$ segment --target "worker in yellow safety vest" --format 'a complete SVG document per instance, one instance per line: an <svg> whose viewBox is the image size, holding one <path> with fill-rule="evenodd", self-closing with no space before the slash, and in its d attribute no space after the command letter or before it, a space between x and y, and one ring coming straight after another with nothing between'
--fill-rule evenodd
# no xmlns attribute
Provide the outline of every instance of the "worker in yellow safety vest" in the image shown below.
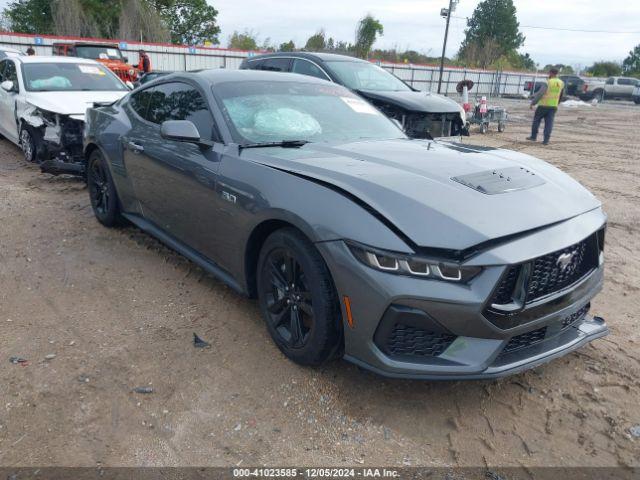
<svg viewBox="0 0 640 480"><path fill-rule="evenodd" d="M548 145L553 127L554 119L556 111L564 90L564 82L557 77L558 73L558 69L552 68L549 71L548 83L542 85L532 98L530 108L532 109L537 104L532 125L531 136L526 140L536 141L540 124L543 118L545 122L543 134L543 145Z"/></svg>

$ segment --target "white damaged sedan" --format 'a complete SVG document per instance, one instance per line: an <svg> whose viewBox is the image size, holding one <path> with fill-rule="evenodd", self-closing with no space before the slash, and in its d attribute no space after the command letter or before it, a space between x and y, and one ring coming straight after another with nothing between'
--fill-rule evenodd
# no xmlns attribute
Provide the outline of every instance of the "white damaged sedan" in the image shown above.
<svg viewBox="0 0 640 480"><path fill-rule="evenodd" d="M84 175L85 167L82 152L82 139L86 109L97 103L112 103L125 95L129 89L116 75L98 62L82 58L25 56L7 58L0 61L0 134L21 147L27 161L39 163L43 171L55 174L66 173Z"/></svg>

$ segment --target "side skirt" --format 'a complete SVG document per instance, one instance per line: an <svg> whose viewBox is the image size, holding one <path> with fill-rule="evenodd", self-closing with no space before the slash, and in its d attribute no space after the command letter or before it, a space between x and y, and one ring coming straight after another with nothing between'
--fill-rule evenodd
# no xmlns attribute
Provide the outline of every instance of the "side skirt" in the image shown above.
<svg viewBox="0 0 640 480"><path fill-rule="evenodd" d="M180 254L192 261L205 270L205 271L221 281L238 293L244 296L249 296L243 287L234 279L232 275L212 261L160 229L151 222L137 215L122 213L124 217L145 232L156 238L163 243Z"/></svg>

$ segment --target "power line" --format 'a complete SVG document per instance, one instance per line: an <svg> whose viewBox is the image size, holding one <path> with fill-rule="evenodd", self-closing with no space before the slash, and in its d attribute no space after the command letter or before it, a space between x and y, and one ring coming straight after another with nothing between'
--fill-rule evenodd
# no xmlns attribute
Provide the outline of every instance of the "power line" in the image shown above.
<svg viewBox="0 0 640 480"><path fill-rule="evenodd" d="M620 34L640 34L640 31L617 31L599 30L577 29L564 28L554 27L536 26L528 25L519 25L519 27L523 28L542 29L547 30L566 31L570 32L591 33L597 33ZM464 20L468 20L468 17L452 16L450 17L452 18Z"/></svg>

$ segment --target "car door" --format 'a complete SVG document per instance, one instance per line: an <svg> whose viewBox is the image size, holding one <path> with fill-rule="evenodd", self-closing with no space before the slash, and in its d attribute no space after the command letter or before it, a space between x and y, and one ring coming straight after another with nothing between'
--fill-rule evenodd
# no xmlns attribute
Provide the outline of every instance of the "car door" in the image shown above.
<svg viewBox="0 0 640 480"><path fill-rule="evenodd" d="M222 145L205 97L199 89L192 84L180 81L172 81L146 89L146 98L139 98L144 116L138 115L132 122L132 128L124 140L126 151L125 156L126 168L130 173L135 194L142 206L143 215L161 229L183 243L214 260L217 209L215 190ZM168 120L189 120L195 124L203 139L217 141L213 148L204 148L195 144L164 139L160 134L161 123Z"/></svg>
<svg viewBox="0 0 640 480"><path fill-rule="evenodd" d="M632 79L628 78L619 78L618 81L619 89L618 93L621 97L630 98L632 94L636 81Z"/></svg>
<svg viewBox="0 0 640 480"><path fill-rule="evenodd" d="M6 137L17 143L18 135L16 117L16 103L19 92L19 85L15 62L10 59L5 59L0 64L0 83L9 80L13 82L14 86L14 90L10 92L0 88L0 132Z"/></svg>
<svg viewBox="0 0 640 480"><path fill-rule="evenodd" d="M616 85L615 78L611 77L606 80L605 85L605 91L606 95L613 98L617 95L616 89L617 89Z"/></svg>

